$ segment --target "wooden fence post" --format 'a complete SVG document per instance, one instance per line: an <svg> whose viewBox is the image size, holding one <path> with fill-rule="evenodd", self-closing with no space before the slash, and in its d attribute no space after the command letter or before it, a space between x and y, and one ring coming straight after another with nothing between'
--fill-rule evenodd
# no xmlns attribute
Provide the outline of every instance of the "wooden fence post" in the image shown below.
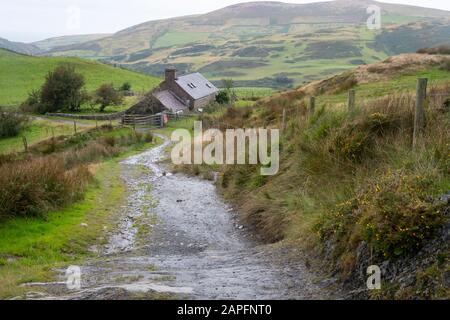
<svg viewBox="0 0 450 320"><path fill-rule="evenodd" d="M352 89L348 91L348 111L351 111L355 110L355 91L356 90Z"/></svg>
<svg viewBox="0 0 450 320"><path fill-rule="evenodd" d="M77 128L76 121L74 121L74 133L77 134Z"/></svg>
<svg viewBox="0 0 450 320"><path fill-rule="evenodd" d="M316 100L314 96L311 96L310 99L310 111L309 109L310 114L314 114L315 110L315 100Z"/></svg>
<svg viewBox="0 0 450 320"><path fill-rule="evenodd" d="M27 152L28 150L28 145L27 140L25 136L23 136L22 141L23 139L24 151Z"/></svg>
<svg viewBox="0 0 450 320"><path fill-rule="evenodd" d="M98 123L97 116L95 116L96 129L98 130Z"/></svg>
<svg viewBox="0 0 450 320"><path fill-rule="evenodd" d="M427 86L428 78L420 78L417 80L416 93L415 115L414 122L413 144L413 148L415 148L417 144L417 141L423 129L425 121L425 114L424 109L427 92Z"/></svg>
<svg viewBox="0 0 450 320"><path fill-rule="evenodd" d="M160 127L163 128L164 126L164 113L161 113L160 118Z"/></svg>

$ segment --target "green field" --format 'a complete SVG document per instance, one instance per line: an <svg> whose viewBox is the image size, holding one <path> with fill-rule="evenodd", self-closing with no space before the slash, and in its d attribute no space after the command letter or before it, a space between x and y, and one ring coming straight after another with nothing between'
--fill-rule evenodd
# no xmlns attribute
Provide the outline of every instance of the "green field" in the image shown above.
<svg viewBox="0 0 450 320"><path fill-rule="evenodd" d="M32 120L20 133L18 136L0 139L0 154L6 154L12 152L18 152L24 150L23 138L25 137L29 146L52 137L52 136L69 135L74 134L74 125L68 121L64 122L53 121L44 119ZM78 133L89 128L95 127L95 123L90 122L88 126L86 123L83 125L79 124L77 130Z"/></svg>
<svg viewBox="0 0 450 320"><path fill-rule="evenodd" d="M74 65L76 70L84 75L86 83L86 88L89 92L94 90L104 83L112 83L116 86L119 86L125 82L130 82L134 91L146 91L156 86L161 82L158 78L110 66L96 62L77 58L49 57L34 57L22 55L0 49L0 106L14 106L20 104L31 90L39 89L43 82L47 73L55 68L58 64L68 63Z"/></svg>
<svg viewBox="0 0 450 320"><path fill-rule="evenodd" d="M169 47L179 45L196 42L198 41L205 40L209 37L210 33L206 32L182 32L175 31L166 33L156 40L153 46L153 48Z"/></svg>
<svg viewBox="0 0 450 320"><path fill-rule="evenodd" d="M388 80L359 84L354 87L358 103L361 103L365 101L375 99L390 94L394 92L398 93L403 92L414 92L418 78L428 78L430 89L434 86L448 83L449 79L449 72L438 68L431 68L431 69L413 73L413 74L404 75L400 74ZM327 94L316 97L316 102L318 105L341 106L346 103L348 92L343 92L341 93L328 95Z"/></svg>

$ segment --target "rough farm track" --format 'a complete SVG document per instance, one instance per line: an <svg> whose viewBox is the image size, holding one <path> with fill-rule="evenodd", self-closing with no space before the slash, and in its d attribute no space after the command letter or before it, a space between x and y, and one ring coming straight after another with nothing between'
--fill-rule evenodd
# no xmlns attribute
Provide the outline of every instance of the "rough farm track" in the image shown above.
<svg viewBox="0 0 450 320"><path fill-rule="evenodd" d="M60 271L61 282L36 285L45 287L44 293L30 292L26 297L33 299L153 299L157 298L218 299L324 299L333 297L318 282L301 262L300 253L289 247L262 245L254 239L251 233L238 224L235 211L220 199L212 182L179 174L168 174L161 161L170 142L166 137L160 136L164 141L162 145L121 162L123 178L127 185L129 196L116 230L110 236L108 244L99 251L98 257L82 266L81 290L68 290L65 284L65 270Z"/></svg>

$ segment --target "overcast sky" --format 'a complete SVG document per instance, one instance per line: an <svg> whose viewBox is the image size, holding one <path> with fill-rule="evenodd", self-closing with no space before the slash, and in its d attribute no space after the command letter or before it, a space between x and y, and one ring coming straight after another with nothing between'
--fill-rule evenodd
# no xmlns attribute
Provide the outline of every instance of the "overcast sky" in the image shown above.
<svg viewBox="0 0 450 320"><path fill-rule="evenodd" d="M112 33L131 26L147 21L184 15L204 13L233 4L249 1L228 0L88 0L2 0L0 6L0 37L15 41L31 42L51 37L72 34L103 33ZM450 10L450 0L381 0L380 2L400 3L440 9ZM282 2L299 3L320 2L325 0L286 0Z"/></svg>

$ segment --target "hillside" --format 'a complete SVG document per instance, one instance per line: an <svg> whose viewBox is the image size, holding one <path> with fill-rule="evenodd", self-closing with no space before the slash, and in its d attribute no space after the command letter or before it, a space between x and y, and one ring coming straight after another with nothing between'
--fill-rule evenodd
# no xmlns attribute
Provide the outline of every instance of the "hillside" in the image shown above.
<svg viewBox="0 0 450 320"><path fill-rule="evenodd" d="M202 116L204 127L221 128L286 128L281 132L280 151L280 169L275 176L260 176L260 166L221 166L218 183L221 193L238 208L244 222L253 227L269 242L283 242L300 248L308 254L310 264L326 277L334 276L329 282L349 293L348 298L397 299L448 299L450 295L448 286L450 211L450 164L448 155L450 98L450 57L418 55L402 55L390 58L384 63L393 70L375 64L320 81L309 86L260 101L253 107L229 109L222 113ZM416 81L419 76L429 79L425 123L414 149L412 145ZM382 271L382 290L366 290L367 270L368 265L379 265ZM193 174L207 174L218 169L204 165L179 168ZM352 111L346 107L347 89L356 89L356 108ZM309 98L312 94L316 96L316 111L309 110ZM282 127L283 112L287 123ZM369 74L376 70L379 77ZM352 76L356 81L346 82Z"/></svg>
<svg viewBox="0 0 450 320"><path fill-rule="evenodd" d="M4 49L12 51L19 53L31 55L35 55L43 52L42 51L42 50L36 46L32 45L34 44L30 44L19 42L13 42L3 38L0 38L0 49Z"/></svg>
<svg viewBox="0 0 450 320"><path fill-rule="evenodd" d="M393 89L394 84L396 89L403 89L398 85L408 78L414 79L414 75L423 74L434 73L433 80L447 80L450 76L449 71L447 66L450 62L450 55L407 54L397 55L390 57L380 62L358 67L345 73L309 83L296 89L298 93L306 95L316 95L331 94L331 96L342 88L342 86L370 87L375 85L382 89L385 85L384 92L387 92ZM394 78L398 78L401 80L391 83Z"/></svg>
<svg viewBox="0 0 450 320"><path fill-rule="evenodd" d="M90 41L98 40L106 37L112 34L89 34L85 35L74 35L57 37L45 39L40 41L34 42L31 44L44 51L48 51L56 47L58 47L70 45L74 45L85 42Z"/></svg>
<svg viewBox="0 0 450 320"><path fill-rule="evenodd" d="M159 76L167 65L175 65L181 72L200 71L211 79L217 81L223 78L233 78L239 86L252 86L281 88L298 85L352 68L356 65L367 64L382 60L393 54L413 52L420 48L448 43L450 36L450 13L446 11L368 1L338 0L339 1L305 4L288 4L276 2L262 2L238 4L206 14L147 22L118 32L112 36L79 44L54 48L49 54L56 55L71 55L92 57ZM366 26L367 15L366 10L372 3L382 8L382 30L368 30Z"/></svg>
<svg viewBox="0 0 450 320"><path fill-rule="evenodd" d="M31 90L39 89L42 84L47 73L55 68L58 64L67 63L74 65L76 70L84 75L86 82L86 86L87 90L94 90L104 83L113 83L116 87L127 81L131 83L133 90L137 91L148 90L159 84L160 80L154 77L102 64L94 61L84 60L79 58L35 57L14 53L0 49L0 105L5 106L17 105L23 101Z"/></svg>

